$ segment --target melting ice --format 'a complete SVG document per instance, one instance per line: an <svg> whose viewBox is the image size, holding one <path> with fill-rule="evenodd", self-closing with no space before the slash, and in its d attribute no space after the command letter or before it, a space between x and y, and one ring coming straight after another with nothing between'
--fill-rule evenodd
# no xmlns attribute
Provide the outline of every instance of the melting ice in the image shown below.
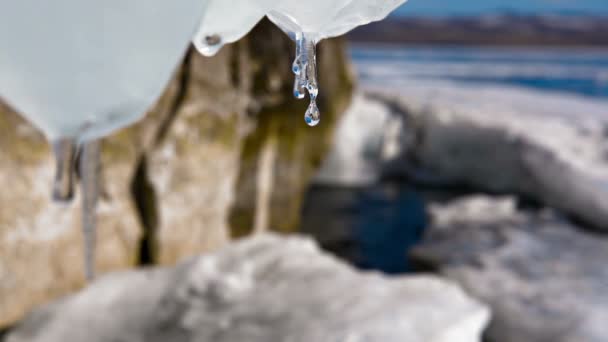
<svg viewBox="0 0 608 342"><path fill-rule="evenodd" d="M296 49L296 55L291 69L295 75L294 88L293 93L296 98L303 99L307 90L310 99L310 103L305 114L305 122L312 127L320 123L320 114L316 102L318 90L315 46L320 40L344 34L356 27L374 21L381 20L406 0L378 0L374 1L364 0L309 0L304 4L299 0L282 0L273 9L268 12L268 17L295 41Z"/></svg>

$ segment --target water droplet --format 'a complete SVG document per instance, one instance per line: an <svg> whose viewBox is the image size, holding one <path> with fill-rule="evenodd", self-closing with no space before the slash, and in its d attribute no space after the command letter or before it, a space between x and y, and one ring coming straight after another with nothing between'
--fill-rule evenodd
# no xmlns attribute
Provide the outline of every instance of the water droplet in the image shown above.
<svg viewBox="0 0 608 342"><path fill-rule="evenodd" d="M305 114L305 122L310 126L316 126L320 121L320 113L318 108L314 99L312 99L310 104Z"/></svg>

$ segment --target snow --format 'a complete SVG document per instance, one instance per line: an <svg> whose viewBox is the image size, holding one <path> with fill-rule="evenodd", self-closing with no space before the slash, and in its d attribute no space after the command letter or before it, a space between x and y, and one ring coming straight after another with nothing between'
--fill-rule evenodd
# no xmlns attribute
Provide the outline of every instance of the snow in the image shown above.
<svg viewBox="0 0 608 342"><path fill-rule="evenodd" d="M471 298L457 286L433 276L410 276L390 277L370 272L360 272L321 251L311 239L297 236L259 235L235 243L215 253L199 256L174 267L150 269L111 274L101 278L79 293L38 309L7 336L7 342L102 341L169 341L260 342L277 341L310 342L360 341L381 342L399 341L422 342L470 342L479 341L482 330L489 320L490 313L486 306Z"/></svg>

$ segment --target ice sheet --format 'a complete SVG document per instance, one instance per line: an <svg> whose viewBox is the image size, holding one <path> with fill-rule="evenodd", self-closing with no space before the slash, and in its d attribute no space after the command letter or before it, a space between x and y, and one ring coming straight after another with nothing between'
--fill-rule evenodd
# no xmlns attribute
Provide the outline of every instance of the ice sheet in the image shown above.
<svg viewBox="0 0 608 342"><path fill-rule="evenodd" d="M43 131L50 140L60 137L76 137L82 140L90 140L107 134L139 119L160 95L182 57L207 5L208 0L182 0L177 2L160 0L116 0L94 1L72 0L39 1L34 0L0 0L0 92L0 96Z"/></svg>

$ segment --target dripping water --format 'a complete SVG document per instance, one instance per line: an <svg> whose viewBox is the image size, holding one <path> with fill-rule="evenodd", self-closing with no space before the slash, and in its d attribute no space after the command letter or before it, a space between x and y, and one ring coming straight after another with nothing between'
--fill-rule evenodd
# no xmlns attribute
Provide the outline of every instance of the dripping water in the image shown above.
<svg viewBox="0 0 608 342"><path fill-rule="evenodd" d="M320 113L316 103L316 99L318 94L318 89L316 63L316 42L304 33L295 33L296 53L295 59L292 65L292 70L295 75L294 88L294 96L299 99L304 98L307 91L309 95L310 103L305 113L305 122L310 126L316 126L320 121Z"/></svg>

